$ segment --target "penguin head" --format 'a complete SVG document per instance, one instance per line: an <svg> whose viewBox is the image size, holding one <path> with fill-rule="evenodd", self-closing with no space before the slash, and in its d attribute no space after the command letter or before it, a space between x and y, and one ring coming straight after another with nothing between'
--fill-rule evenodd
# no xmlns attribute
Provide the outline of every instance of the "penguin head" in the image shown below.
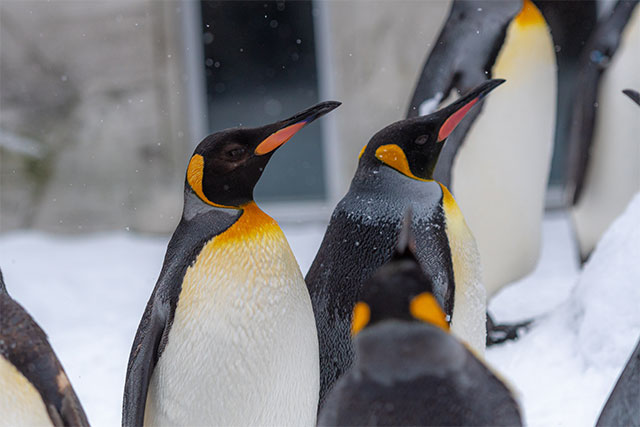
<svg viewBox="0 0 640 427"><path fill-rule="evenodd" d="M360 154L359 167L378 169L382 165L390 167L411 178L422 180L432 180L434 171L437 161L446 139L474 105L495 88L506 80L500 79L493 79L483 83L455 102L444 108L429 115L402 120L394 123L377 132L363 149Z"/></svg>
<svg viewBox="0 0 640 427"><path fill-rule="evenodd" d="M188 165L185 185L188 191L195 193L200 200L212 206L237 208L253 200L253 190L273 153L303 127L339 106L341 102L327 101L318 104L298 113L287 119L256 128L234 128L221 131L208 136L197 146Z"/></svg>
<svg viewBox="0 0 640 427"><path fill-rule="evenodd" d="M423 271L415 255L415 242L411 231L412 213L410 209L406 212L396 247L390 261L382 266L364 283L359 300L354 307L353 311L351 333L355 335L364 328L379 322L387 320L418 321L433 324L447 331L449 327L445 313L433 294L433 284L430 278Z"/></svg>

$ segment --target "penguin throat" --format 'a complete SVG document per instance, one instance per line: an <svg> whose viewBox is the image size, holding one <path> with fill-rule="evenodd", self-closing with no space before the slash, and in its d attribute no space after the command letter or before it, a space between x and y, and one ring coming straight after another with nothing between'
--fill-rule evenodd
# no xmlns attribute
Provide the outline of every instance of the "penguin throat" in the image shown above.
<svg viewBox="0 0 640 427"><path fill-rule="evenodd" d="M378 147L375 153L375 157L383 163L408 177L419 181L428 182L433 181L433 179L429 179L421 178L413 174L411 170L406 156L403 150L397 144L389 144Z"/></svg>
<svg viewBox="0 0 640 427"><path fill-rule="evenodd" d="M523 27L531 25L546 25L544 18L541 13L531 0L524 0L522 9L521 10L514 20L518 25Z"/></svg>
<svg viewBox="0 0 640 427"><path fill-rule="evenodd" d="M221 244L255 238L261 235L267 234L276 235L280 238L281 232L277 222L264 212L253 201L241 206L243 212L238 220L228 229L215 238L217 244Z"/></svg>

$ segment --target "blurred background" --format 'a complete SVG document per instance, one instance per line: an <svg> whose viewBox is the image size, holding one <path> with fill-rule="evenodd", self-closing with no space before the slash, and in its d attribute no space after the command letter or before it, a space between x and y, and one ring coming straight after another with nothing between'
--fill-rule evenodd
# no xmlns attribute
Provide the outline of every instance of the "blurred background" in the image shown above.
<svg viewBox="0 0 640 427"><path fill-rule="evenodd" d="M448 1L193 1L110 0L106 1L1 1L0 11L0 231L31 228L66 233L125 229L148 233L169 233L174 229L181 211L183 180L187 161L196 144L210 132L234 126L257 126L283 118L320 100L335 99L343 102L341 109L306 129L274 157L258 186L256 198L280 221L325 221L348 187L359 150L378 129L403 117L422 65L448 13ZM576 63L581 45L574 42L556 46L561 72L559 102L570 105ZM549 205L558 207L563 179L566 125L561 105L558 136L550 182ZM563 15L563 32L585 40L594 24L595 12Z"/></svg>

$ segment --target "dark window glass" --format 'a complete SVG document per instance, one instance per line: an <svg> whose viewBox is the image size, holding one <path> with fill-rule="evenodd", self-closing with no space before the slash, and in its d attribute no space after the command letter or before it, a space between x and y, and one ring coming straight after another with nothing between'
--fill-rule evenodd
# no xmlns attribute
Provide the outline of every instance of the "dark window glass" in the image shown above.
<svg viewBox="0 0 640 427"><path fill-rule="evenodd" d="M312 8L311 1L278 2L272 1L205 1L201 3L209 125L211 131L242 125L250 127L263 125L287 117L319 101ZM320 124L316 122L304 129L274 155L256 189L256 199L270 201L323 199L325 195Z"/></svg>

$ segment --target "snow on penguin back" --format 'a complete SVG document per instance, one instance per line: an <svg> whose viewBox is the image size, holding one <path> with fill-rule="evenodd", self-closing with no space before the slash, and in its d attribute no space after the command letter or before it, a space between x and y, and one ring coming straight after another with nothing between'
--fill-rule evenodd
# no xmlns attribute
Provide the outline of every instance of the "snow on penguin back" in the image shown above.
<svg viewBox="0 0 640 427"><path fill-rule="evenodd" d="M625 211L612 224L599 242L581 274L574 292L575 302L582 315L578 325L578 340L581 353L587 362L601 366L623 366L640 336L640 192L634 196Z"/></svg>

